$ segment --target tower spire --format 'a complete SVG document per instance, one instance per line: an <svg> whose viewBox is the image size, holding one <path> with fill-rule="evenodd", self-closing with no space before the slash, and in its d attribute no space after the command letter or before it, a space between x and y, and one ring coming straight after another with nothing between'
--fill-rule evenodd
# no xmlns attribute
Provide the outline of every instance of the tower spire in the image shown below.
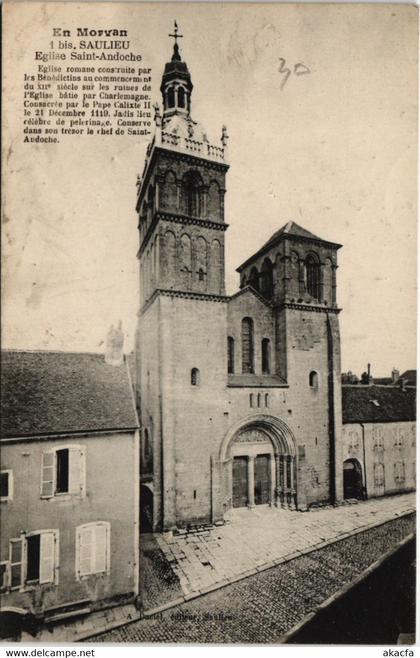
<svg viewBox="0 0 420 658"><path fill-rule="evenodd" d="M177 40L183 37L183 35L178 33L178 26L176 20L174 22L174 32L173 34L169 34L168 36L174 38L174 51L172 57L172 61L181 61L181 58L179 52L179 48Z"/></svg>
<svg viewBox="0 0 420 658"><path fill-rule="evenodd" d="M174 115L179 115L188 119L190 114L191 93L193 87L190 74L187 67L186 63L182 61L179 50L178 40L184 36L179 33L179 28L175 19L173 33L167 35L174 39L173 54L170 62L166 64L162 79L161 89L163 100L163 124L169 118Z"/></svg>

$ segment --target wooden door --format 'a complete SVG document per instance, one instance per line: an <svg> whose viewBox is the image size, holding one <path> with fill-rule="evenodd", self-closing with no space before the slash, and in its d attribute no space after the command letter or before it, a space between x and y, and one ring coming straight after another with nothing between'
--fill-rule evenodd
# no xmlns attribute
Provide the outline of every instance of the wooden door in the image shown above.
<svg viewBox="0 0 420 658"><path fill-rule="evenodd" d="M254 479L255 487L254 492L255 504L266 504L270 502L271 477L270 468L270 455L258 455L255 460L255 472Z"/></svg>
<svg viewBox="0 0 420 658"><path fill-rule="evenodd" d="M232 469L232 491L233 507L245 507L248 503L248 472L247 457L234 457Z"/></svg>

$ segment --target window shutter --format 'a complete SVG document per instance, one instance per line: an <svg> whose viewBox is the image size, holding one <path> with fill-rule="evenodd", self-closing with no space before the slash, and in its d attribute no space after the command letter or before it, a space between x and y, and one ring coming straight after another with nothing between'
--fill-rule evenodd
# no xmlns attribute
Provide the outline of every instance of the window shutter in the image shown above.
<svg viewBox="0 0 420 658"><path fill-rule="evenodd" d="M75 447L69 449L69 492L75 494L84 494L85 486L85 448Z"/></svg>
<svg viewBox="0 0 420 658"><path fill-rule="evenodd" d="M92 573L93 569L93 562L94 536L94 527L87 527L78 529L78 575L86 575Z"/></svg>
<svg viewBox="0 0 420 658"><path fill-rule="evenodd" d="M41 497L51 497L54 495L55 473L55 452L44 452L42 456L42 463L41 486Z"/></svg>
<svg viewBox="0 0 420 658"><path fill-rule="evenodd" d="M107 531L108 529L106 525L98 524L95 528L95 565L94 569L95 573L107 571Z"/></svg>
<svg viewBox="0 0 420 658"><path fill-rule="evenodd" d="M10 540L9 548L10 562L10 584L12 588L20 588L23 583L23 568L22 568L24 556L23 539L19 538Z"/></svg>
<svg viewBox="0 0 420 658"><path fill-rule="evenodd" d="M56 539L55 532L51 531L41 533L40 542L40 557L39 580L40 584L54 582L55 550L55 541Z"/></svg>

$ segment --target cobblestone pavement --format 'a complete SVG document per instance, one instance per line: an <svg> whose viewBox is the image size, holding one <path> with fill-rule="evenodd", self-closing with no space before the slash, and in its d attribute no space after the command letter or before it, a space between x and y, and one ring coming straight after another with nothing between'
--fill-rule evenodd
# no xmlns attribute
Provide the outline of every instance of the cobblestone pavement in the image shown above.
<svg viewBox="0 0 420 658"><path fill-rule="evenodd" d="M259 643L277 642L312 610L345 585L351 582L363 571L412 532L415 526L415 515L411 514L351 536L235 583L184 603L151 618L141 620L92 638L92 642L132 642Z"/></svg>
<svg viewBox="0 0 420 658"><path fill-rule="evenodd" d="M184 595L201 592L239 577L288 560L295 555L337 540L350 534L390 520L415 509L415 493L401 495L343 505L339 507L318 508L312 512L303 513L265 506L259 506L250 510L246 508L233 510L226 525L197 532L175 535L171 537L160 535L155 536L161 551L178 579ZM154 596L155 605L168 602L164 586L161 598Z"/></svg>

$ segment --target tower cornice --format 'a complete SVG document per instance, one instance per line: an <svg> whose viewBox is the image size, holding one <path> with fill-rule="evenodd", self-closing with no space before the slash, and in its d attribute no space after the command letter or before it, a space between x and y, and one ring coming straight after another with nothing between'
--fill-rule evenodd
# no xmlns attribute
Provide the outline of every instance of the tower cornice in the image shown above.
<svg viewBox="0 0 420 658"><path fill-rule="evenodd" d="M272 306L276 310L290 309L302 311L307 311L319 313L333 314L338 315L342 309L335 307L324 306L318 305L314 305L295 302L281 302Z"/></svg>
<svg viewBox="0 0 420 658"><path fill-rule="evenodd" d="M149 299L144 304L140 310L138 315L142 315L151 305L158 296L163 296L195 300L199 300L209 302L228 303L230 298L225 295L221 295L202 293L191 291L185 291L165 289L159 289L161 288L155 290Z"/></svg>

